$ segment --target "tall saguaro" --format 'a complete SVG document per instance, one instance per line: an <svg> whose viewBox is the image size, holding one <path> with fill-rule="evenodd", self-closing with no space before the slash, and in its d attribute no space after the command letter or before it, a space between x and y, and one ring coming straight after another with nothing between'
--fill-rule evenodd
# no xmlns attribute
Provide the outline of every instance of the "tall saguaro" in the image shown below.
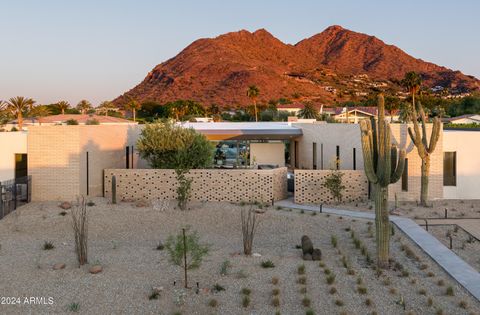
<svg viewBox="0 0 480 315"><path fill-rule="evenodd" d="M418 113L420 114L421 126L421 131L419 126L417 110L412 106L410 114L410 118L413 124L413 130L409 126L408 132L412 141L417 148L418 153L422 161L421 170L421 187L420 202L422 206L427 206L428 198L429 175L430 171L430 156L434 151L439 138L441 127L441 123L437 116L433 120L433 125L430 137L430 141L427 140L426 121L426 117L422 105L417 101Z"/></svg>
<svg viewBox="0 0 480 315"><path fill-rule="evenodd" d="M391 131L389 123L385 119L384 99L383 94L378 94L378 119L364 120L360 121L362 147L364 159L364 167L367 178L374 186L375 213L377 255L377 263L380 268L388 268L390 237L390 227L388 205L388 186L398 181L402 175L405 163L405 157L406 153L404 149L399 149L396 145L391 143Z"/></svg>

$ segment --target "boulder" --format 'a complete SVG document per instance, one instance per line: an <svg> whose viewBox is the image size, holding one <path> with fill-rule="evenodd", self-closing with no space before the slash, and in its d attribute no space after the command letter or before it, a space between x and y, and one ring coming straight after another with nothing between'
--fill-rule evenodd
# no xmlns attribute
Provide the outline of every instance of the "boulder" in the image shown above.
<svg viewBox="0 0 480 315"><path fill-rule="evenodd" d="M65 202L67 201L63 202L58 206L61 208L65 210L71 209L72 206L70 202Z"/></svg>
<svg viewBox="0 0 480 315"><path fill-rule="evenodd" d="M310 254L310 256L313 252L313 244L309 237L305 235L303 237L302 235L301 241L302 253L303 255L308 254Z"/></svg>
<svg viewBox="0 0 480 315"><path fill-rule="evenodd" d="M58 263L54 265L53 265L52 269L55 270L60 270L65 268L67 266L63 263Z"/></svg>
<svg viewBox="0 0 480 315"><path fill-rule="evenodd" d="M102 266L98 265L96 265L92 266L89 270L89 272L92 274L97 274L103 271L103 270Z"/></svg>
<svg viewBox="0 0 480 315"><path fill-rule="evenodd" d="M320 261L322 256L321 250L317 248L316 247L313 251L312 255L310 256L312 256L312 260L316 261Z"/></svg>
<svg viewBox="0 0 480 315"><path fill-rule="evenodd" d="M312 255L307 253L308 254L304 254L303 256L303 260L310 261L314 260L312 259Z"/></svg>

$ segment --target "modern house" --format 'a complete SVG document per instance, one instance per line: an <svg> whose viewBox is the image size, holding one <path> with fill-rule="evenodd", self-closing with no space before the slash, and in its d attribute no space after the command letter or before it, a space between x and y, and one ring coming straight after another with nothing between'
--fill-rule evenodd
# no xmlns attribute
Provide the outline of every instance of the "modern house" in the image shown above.
<svg viewBox="0 0 480 315"><path fill-rule="evenodd" d="M142 126L130 124L110 125L53 125L31 126L27 132L0 133L1 181L28 173L32 177L32 199L37 200L53 200L70 199L80 194L101 196L104 190L103 171L109 169L147 168L148 164L137 156L136 145ZM290 170L324 170L337 169L346 171L363 169L363 157L358 124L261 122L257 123L183 123L184 127L194 128L216 144L214 167L222 169L263 168L287 166ZM430 197L436 199L447 198L480 199L480 190L476 184L480 182L480 166L478 146L480 142L480 131L456 131L446 130L441 133L439 142L431 158ZM401 180L391 187L391 197L398 196L399 200L418 200L420 180L420 158L407 133L407 126L403 124L392 124L392 140L407 149L407 165Z"/></svg>
<svg viewBox="0 0 480 315"><path fill-rule="evenodd" d="M468 114L459 116L456 117L446 118L443 120L445 123L458 124L480 124L480 115L476 114Z"/></svg>

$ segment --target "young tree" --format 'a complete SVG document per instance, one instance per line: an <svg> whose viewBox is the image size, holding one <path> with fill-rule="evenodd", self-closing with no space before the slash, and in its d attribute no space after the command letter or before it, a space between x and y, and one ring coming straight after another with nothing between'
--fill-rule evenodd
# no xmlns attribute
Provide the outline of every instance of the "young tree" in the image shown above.
<svg viewBox="0 0 480 315"><path fill-rule="evenodd" d="M304 104L304 108L300 110L299 111L297 115L299 118L306 119L318 119L319 115L319 111L315 108L313 104L309 103L305 103L307 104Z"/></svg>
<svg viewBox="0 0 480 315"><path fill-rule="evenodd" d="M56 107L60 110L62 115L64 115L66 110L70 108L70 104L66 101L59 101L56 105Z"/></svg>
<svg viewBox="0 0 480 315"><path fill-rule="evenodd" d="M205 136L197 132L192 128L186 128L168 123L158 123L147 124L143 129L137 143L137 147L141 157L148 161L152 168L175 169L179 186L177 193L178 205L181 210L185 209L188 200L191 181L188 180L185 176L191 169L195 169L208 167L213 161L214 148L211 142L207 140Z"/></svg>
<svg viewBox="0 0 480 315"><path fill-rule="evenodd" d="M193 269L200 267L203 259L209 252L209 246L200 244L200 239L197 232L187 233L187 229L183 228L181 233L174 236L172 235L168 237L165 247L170 257L171 262L178 266L182 266L184 270L184 287L188 289L188 282L187 271Z"/></svg>
<svg viewBox="0 0 480 315"><path fill-rule="evenodd" d="M129 98L128 102L125 105L125 109L127 109L131 111L133 116L133 121L136 122L136 111L141 109L141 104L133 98Z"/></svg>
<svg viewBox="0 0 480 315"><path fill-rule="evenodd" d="M86 114L91 108L92 110L92 106L90 102L86 100L82 100L77 104L76 109L80 111L82 115Z"/></svg>
<svg viewBox="0 0 480 315"><path fill-rule="evenodd" d="M429 172L430 166L430 156L434 151L439 138L441 127L440 119L436 116L433 120L433 125L429 143L427 142L426 119L422 105L417 101L422 127L420 132L417 110L413 107L410 113L410 119L413 124L413 129L408 126L408 132L412 141L417 148L417 151L422 161L421 170L421 190L420 201L421 205L427 207L428 197Z"/></svg>
<svg viewBox="0 0 480 315"><path fill-rule="evenodd" d="M402 175L405 163L405 155L406 153L404 149L399 150L397 146L391 143L391 132L389 123L385 120L384 105L384 99L382 94L378 94L378 122L373 117L371 121L363 119L360 123L362 148L364 159L364 165L365 173L369 181L374 185L375 213L377 256L377 263L379 268L388 268L390 237L390 226L388 208L388 188L389 184L397 182Z"/></svg>
<svg viewBox="0 0 480 315"><path fill-rule="evenodd" d="M259 95L260 91L258 87L256 85L252 85L248 87L247 92L247 96L252 100L254 107L255 121L259 122L258 121L257 104L257 99Z"/></svg>
<svg viewBox="0 0 480 315"><path fill-rule="evenodd" d="M117 108L112 102L108 101L104 101L98 106L97 111L100 113L104 113L106 117L110 111L116 111L117 109Z"/></svg>
<svg viewBox="0 0 480 315"><path fill-rule="evenodd" d="M17 117L18 127L19 125L19 130L22 130L23 124L23 118L24 114L28 114L28 113L33 107L35 102L34 100L30 98L26 98L21 96L16 96L18 97L10 98L9 100L6 104L5 109L12 114L12 115Z"/></svg>

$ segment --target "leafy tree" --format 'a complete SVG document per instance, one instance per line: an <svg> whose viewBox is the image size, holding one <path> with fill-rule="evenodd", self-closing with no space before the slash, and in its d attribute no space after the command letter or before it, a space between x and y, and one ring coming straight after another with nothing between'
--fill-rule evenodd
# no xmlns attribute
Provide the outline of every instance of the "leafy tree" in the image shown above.
<svg viewBox="0 0 480 315"><path fill-rule="evenodd" d="M412 97L412 105L415 106L415 96L418 92L420 89L422 83L422 79L420 75L413 71L406 73L404 78L401 81L402 86L403 86L411 93Z"/></svg>
<svg viewBox="0 0 480 315"><path fill-rule="evenodd" d="M183 228L181 233L174 236L170 235L167 239L165 247L170 257L171 262L176 265L184 268L184 287L188 288L187 270L199 268L205 256L209 254L210 245L202 245L200 242L200 238L197 232L187 233L188 229Z"/></svg>
<svg viewBox="0 0 480 315"><path fill-rule="evenodd" d="M62 115L64 115L66 110L70 108L70 104L66 101L59 101L56 105L59 110L60 110Z"/></svg>
<svg viewBox="0 0 480 315"><path fill-rule="evenodd" d="M26 98L21 96L16 96L18 97L10 98L9 101L4 106L5 110L11 113L12 115L17 117L18 127L19 125L19 130L22 130L23 124L23 116L27 114L33 107L35 102L34 100L30 98Z"/></svg>
<svg viewBox="0 0 480 315"><path fill-rule="evenodd" d="M207 111L206 111L209 116L219 115L221 113L220 108L217 104L211 104L207 109Z"/></svg>
<svg viewBox="0 0 480 315"><path fill-rule="evenodd" d="M247 96L252 100L254 107L255 121L258 121L257 104L257 99L260 93L260 92L259 88L255 85L252 85L248 87L247 92Z"/></svg>
<svg viewBox="0 0 480 315"><path fill-rule="evenodd" d="M322 186L328 189L334 200L338 202L338 203L342 202L343 196L343 192L346 188L344 184L343 183L343 179L344 173L338 170L332 170L326 177L324 182Z"/></svg>
<svg viewBox="0 0 480 315"><path fill-rule="evenodd" d="M112 102L108 101L104 101L98 106L97 111L100 113L104 113L106 117L109 113L111 111L115 111L118 109Z"/></svg>
<svg viewBox="0 0 480 315"><path fill-rule="evenodd" d="M190 100L178 100L176 101L167 103L164 105L168 110L168 117L174 118L178 121L185 121L189 119L194 116L204 116L205 111L202 105L194 101Z"/></svg>
<svg viewBox="0 0 480 315"><path fill-rule="evenodd" d="M304 104L304 108L299 111L297 115L299 118L308 119L318 119L319 115L319 111L315 108L313 104L309 103L305 103L307 104Z"/></svg>
<svg viewBox="0 0 480 315"><path fill-rule="evenodd" d="M141 104L141 108L138 112L138 116L142 118L146 118L152 120L160 118L167 118L169 113L168 112L168 108L165 106L159 103L151 101L146 101Z"/></svg>
<svg viewBox="0 0 480 315"><path fill-rule="evenodd" d="M134 123L135 121L136 123L136 112L141 109L141 105L138 101L131 97L130 97L126 104L124 105L125 109L130 110L132 113Z"/></svg>
<svg viewBox="0 0 480 315"><path fill-rule="evenodd" d="M399 109L400 107L401 101L398 97L390 95L387 95L385 98L385 109L389 112L390 116L390 122L393 122L393 113L394 111Z"/></svg>
<svg viewBox="0 0 480 315"><path fill-rule="evenodd" d="M82 115L87 113L91 108L92 110L92 106L90 102L86 100L82 100L77 104L76 109L79 110Z"/></svg>

